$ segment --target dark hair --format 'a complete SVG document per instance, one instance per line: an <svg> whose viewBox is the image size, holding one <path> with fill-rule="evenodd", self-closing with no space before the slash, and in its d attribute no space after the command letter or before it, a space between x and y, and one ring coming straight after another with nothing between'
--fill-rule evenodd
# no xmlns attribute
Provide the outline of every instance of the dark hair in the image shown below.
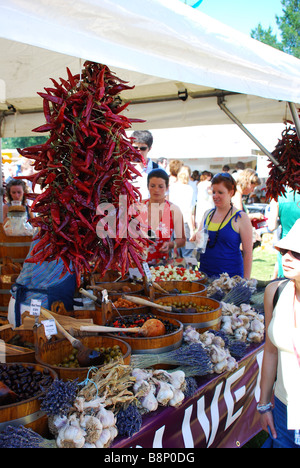
<svg viewBox="0 0 300 468"><path fill-rule="evenodd" d="M149 186L150 180L155 177L157 178L161 178L166 181L166 186L168 189L169 183L169 177L167 173L164 169L158 168L157 169L153 169L148 175L147 180L147 186Z"/></svg>
<svg viewBox="0 0 300 468"><path fill-rule="evenodd" d="M141 142L145 143L148 146L149 150L152 146L153 142L153 137L150 131L146 130L136 130L138 131L134 131L132 135L130 136L136 140L136 142Z"/></svg>
<svg viewBox="0 0 300 468"><path fill-rule="evenodd" d="M28 193L28 189L27 185L24 180L18 179L11 179L6 185L6 195L9 202L13 201L10 193L10 190L12 186L22 186L24 194L23 196L22 203L23 204L25 204L26 200L25 194Z"/></svg>
<svg viewBox="0 0 300 468"><path fill-rule="evenodd" d="M227 172L223 173L219 173L213 176L211 183L212 185L217 184L223 183L227 189L229 191L233 190L235 195L236 191L236 183L235 179L228 173Z"/></svg>

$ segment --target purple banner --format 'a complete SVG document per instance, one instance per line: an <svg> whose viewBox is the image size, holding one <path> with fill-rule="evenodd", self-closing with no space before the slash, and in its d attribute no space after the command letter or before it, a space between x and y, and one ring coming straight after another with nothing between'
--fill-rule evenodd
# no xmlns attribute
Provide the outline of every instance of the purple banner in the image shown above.
<svg viewBox="0 0 300 468"><path fill-rule="evenodd" d="M145 448L168 449L191 448L237 448L243 445L261 430L256 406L259 399L259 392L260 375L263 353L263 345L256 347L243 359L238 364L238 368L232 371L201 380L201 384L193 397L185 399L183 404L177 408L166 407L144 416L141 430L130 438L117 439L111 448Z"/></svg>

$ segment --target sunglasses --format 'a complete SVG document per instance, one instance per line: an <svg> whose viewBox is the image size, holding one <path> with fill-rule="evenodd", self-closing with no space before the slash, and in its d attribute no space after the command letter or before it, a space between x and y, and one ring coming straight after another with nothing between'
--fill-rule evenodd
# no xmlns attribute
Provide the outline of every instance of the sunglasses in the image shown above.
<svg viewBox="0 0 300 468"><path fill-rule="evenodd" d="M147 146L143 146L139 147L137 146L133 146L134 149L141 151L145 151L149 148Z"/></svg>
<svg viewBox="0 0 300 468"><path fill-rule="evenodd" d="M295 259L300 260L300 253L298 252L293 251L286 249L280 249L279 251L282 256L283 256L289 252L291 253L291 254Z"/></svg>

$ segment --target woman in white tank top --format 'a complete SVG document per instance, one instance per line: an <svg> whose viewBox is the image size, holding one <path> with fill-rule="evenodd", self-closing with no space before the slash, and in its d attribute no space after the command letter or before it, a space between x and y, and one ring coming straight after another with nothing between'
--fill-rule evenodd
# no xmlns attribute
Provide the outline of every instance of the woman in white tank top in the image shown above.
<svg viewBox="0 0 300 468"><path fill-rule="evenodd" d="M300 220L297 220L287 236L277 243L275 247L282 255L283 270L286 280L272 282L266 288L264 301L265 313L266 339L264 349L264 355L262 368L260 401L258 405L258 410L261 414L261 424L263 429L270 432L272 440L272 448L300 448ZM279 286L280 295L276 291ZM272 400L274 394L274 410Z"/></svg>

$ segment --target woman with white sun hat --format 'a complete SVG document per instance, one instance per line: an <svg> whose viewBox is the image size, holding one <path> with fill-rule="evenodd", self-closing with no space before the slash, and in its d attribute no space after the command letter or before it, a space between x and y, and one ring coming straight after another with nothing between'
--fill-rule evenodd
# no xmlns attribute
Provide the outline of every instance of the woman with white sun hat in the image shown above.
<svg viewBox="0 0 300 468"><path fill-rule="evenodd" d="M266 287L264 299L265 313L266 337L262 369L260 401L257 408L261 415L261 425L264 430L269 431L270 438L265 447L272 448L300 448L300 316L300 218L295 223L287 235L274 246L282 254L282 262L285 279L272 282Z"/></svg>

